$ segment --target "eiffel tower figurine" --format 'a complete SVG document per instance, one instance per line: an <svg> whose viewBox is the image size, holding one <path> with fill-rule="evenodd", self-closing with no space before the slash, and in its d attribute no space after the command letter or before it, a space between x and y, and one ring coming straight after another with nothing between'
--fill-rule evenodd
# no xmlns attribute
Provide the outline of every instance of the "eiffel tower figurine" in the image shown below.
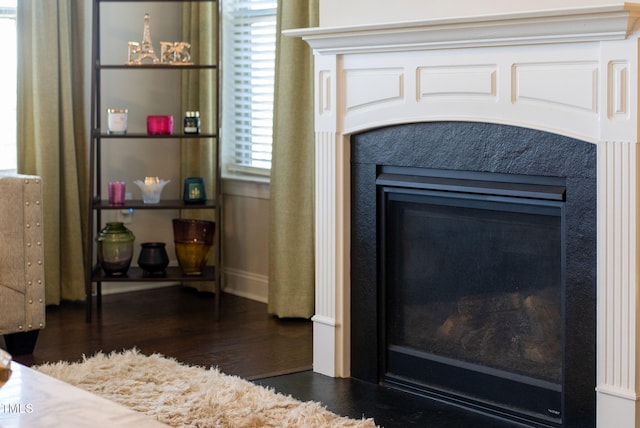
<svg viewBox="0 0 640 428"><path fill-rule="evenodd" d="M129 64L133 64L137 65L144 64L156 64L160 62L159 59L155 53L152 46L150 34L150 18L147 12L144 17L144 24L143 39L140 44L133 42L129 42Z"/></svg>

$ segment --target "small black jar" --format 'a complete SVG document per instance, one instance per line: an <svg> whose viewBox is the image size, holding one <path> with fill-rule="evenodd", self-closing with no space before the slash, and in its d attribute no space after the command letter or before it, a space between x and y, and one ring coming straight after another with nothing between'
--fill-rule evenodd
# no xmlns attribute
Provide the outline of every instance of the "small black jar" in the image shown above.
<svg viewBox="0 0 640 428"><path fill-rule="evenodd" d="M169 263L168 255L165 247L165 243L161 242L148 242L146 243L141 243L141 249L138 260L138 264L143 270L146 276L162 276L166 275L166 268Z"/></svg>

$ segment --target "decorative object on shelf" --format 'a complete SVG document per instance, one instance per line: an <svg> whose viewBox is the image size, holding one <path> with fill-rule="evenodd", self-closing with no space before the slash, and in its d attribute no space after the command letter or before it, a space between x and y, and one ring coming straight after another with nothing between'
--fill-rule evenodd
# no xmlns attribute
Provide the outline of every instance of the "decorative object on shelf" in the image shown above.
<svg viewBox="0 0 640 428"><path fill-rule="evenodd" d="M166 275L166 268L169 263L169 259L164 242L148 242L144 243L141 243L141 249L137 263L143 270L146 276L162 276Z"/></svg>
<svg viewBox="0 0 640 428"><path fill-rule="evenodd" d="M128 65L158 64L160 61L153 49L150 33L150 18L148 13L144 15L144 21L143 38L140 43L134 42L128 42Z"/></svg>
<svg viewBox="0 0 640 428"><path fill-rule="evenodd" d="M183 125L183 130L185 134L200 134L200 117L198 111L187 111L184 118Z"/></svg>
<svg viewBox="0 0 640 428"><path fill-rule="evenodd" d="M204 180L202 177L189 177L184 179L183 196L183 200L185 203L192 204L204 203L206 200L206 196Z"/></svg>
<svg viewBox="0 0 640 428"><path fill-rule="evenodd" d="M173 131L173 116L167 115L151 115L147 117L147 135L171 135Z"/></svg>
<svg viewBox="0 0 640 428"><path fill-rule="evenodd" d="M113 181L108 183L108 198L109 204L114 205L120 205L124 204L125 200L125 196L126 192L125 191L126 187L125 182L121 181Z"/></svg>
<svg viewBox="0 0 640 428"><path fill-rule="evenodd" d="M204 270L213 241L215 230L215 222L202 220L188 219L173 219L173 226L175 249L179 265L185 275L202 275Z"/></svg>
<svg viewBox="0 0 640 428"><path fill-rule="evenodd" d="M161 62L164 64L169 64L174 63L175 59L174 42L164 42L160 41Z"/></svg>
<svg viewBox="0 0 640 428"><path fill-rule="evenodd" d="M143 38L141 42L128 41L128 48L127 65L153 65L157 64L174 65L192 65L190 53L191 44L184 42L160 42L160 59L155 53L152 45L150 33L150 17L148 13L144 15L144 21Z"/></svg>
<svg viewBox="0 0 640 428"><path fill-rule="evenodd" d="M186 42L161 42L161 61L163 64L176 65L192 65L190 54L190 44Z"/></svg>
<svg viewBox="0 0 640 428"><path fill-rule="evenodd" d="M11 364L12 358L10 354L2 349L0 349L0 387L2 387L9 379L12 373L11 368Z"/></svg>
<svg viewBox="0 0 640 428"><path fill-rule="evenodd" d="M142 191L143 201L146 204L156 204L160 202L161 193L165 185L171 181L157 178L159 177L145 177L144 181L138 180L133 181L140 189Z"/></svg>
<svg viewBox="0 0 640 428"><path fill-rule="evenodd" d="M107 108L107 130L108 134L118 134L122 135L126 134L127 130L128 120L128 109L119 109Z"/></svg>
<svg viewBox="0 0 640 428"><path fill-rule="evenodd" d="M135 237L131 231L125 227L123 223L119 222L109 222L99 233L96 239L98 261L106 274L114 276L125 275L129 268L133 257L133 244Z"/></svg>

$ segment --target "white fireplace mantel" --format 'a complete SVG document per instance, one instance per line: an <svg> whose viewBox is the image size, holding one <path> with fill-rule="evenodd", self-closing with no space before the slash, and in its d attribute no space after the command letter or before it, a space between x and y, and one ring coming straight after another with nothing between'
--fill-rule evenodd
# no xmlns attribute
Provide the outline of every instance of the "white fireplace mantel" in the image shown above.
<svg viewBox="0 0 640 428"><path fill-rule="evenodd" d="M308 42L317 54L348 54L352 53L401 51L421 49L446 49L495 46L510 46L530 44L566 43L625 39L637 29L640 12L640 5L626 4L617 6L586 7L570 9L490 15L455 19L445 18L397 23L326 28L322 27L284 31L288 35L301 37Z"/></svg>
<svg viewBox="0 0 640 428"><path fill-rule="evenodd" d="M614 6L588 7L544 11L334 28L315 28L286 31L287 35L302 37L315 50L316 166L316 311L314 321L314 371L343 378L350 376L350 153L350 134L387 125L415 122L453 120L499 123L537 129L576 138L598 145L597 322L597 427L640 427L640 355L637 348L640 321L637 262L639 209L638 140L638 66L640 5L627 3Z"/></svg>

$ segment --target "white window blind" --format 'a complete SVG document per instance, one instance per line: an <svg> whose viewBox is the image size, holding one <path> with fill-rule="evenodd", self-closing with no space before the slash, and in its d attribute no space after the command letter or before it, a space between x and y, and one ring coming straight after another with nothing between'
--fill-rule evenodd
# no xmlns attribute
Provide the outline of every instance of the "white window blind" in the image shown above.
<svg viewBox="0 0 640 428"><path fill-rule="evenodd" d="M271 167L272 132L277 0L223 0L222 54L222 121L223 161L227 172L235 173L239 172L268 175Z"/></svg>
<svg viewBox="0 0 640 428"><path fill-rule="evenodd" d="M16 132L17 66L16 8L16 0L0 0L0 39L3 45L2 59L3 63L0 69L0 170L15 170L17 163Z"/></svg>

